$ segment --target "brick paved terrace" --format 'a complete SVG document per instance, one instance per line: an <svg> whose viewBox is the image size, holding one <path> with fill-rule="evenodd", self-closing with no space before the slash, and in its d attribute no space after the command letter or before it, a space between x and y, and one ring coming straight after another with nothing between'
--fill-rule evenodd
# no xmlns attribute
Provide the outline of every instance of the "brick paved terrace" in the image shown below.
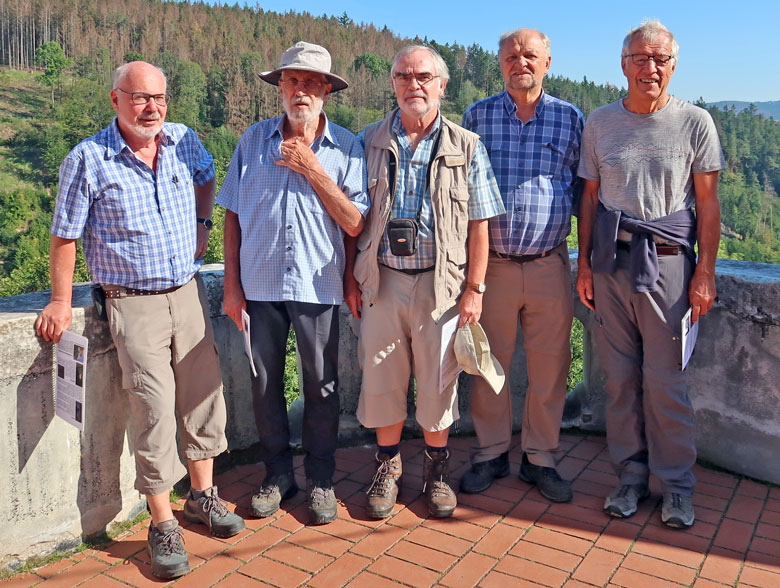
<svg viewBox="0 0 780 588"><path fill-rule="evenodd" d="M651 483L653 494L630 520L611 519L601 511L604 498L616 481L607 460L604 438L564 434L561 444L565 454L558 466L563 477L573 480L574 502L562 505L551 504L516 477L521 457L517 435L511 452L512 476L498 481L482 495L458 495L459 505L452 519L429 519L421 494L422 440L403 442L404 486L393 516L380 522L365 517L365 489L374 471L372 447L340 449L337 454L336 495L340 502L338 520L326 526L308 527L304 492L300 492L271 519L254 519L247 516L250 496L264 476L262 465L241 466L219 475L220 495L247 520L247 530L226 541L209 537L204 527L183 522L185 541L193 572L174 582L178 586L209 587L387 587L396 586L499 587L675 587L714 588L720 586L780 587L780 489L697 466L696 523L689 531L670 530L660 523L660 489ZM148 519L103 548L88 550L0 583L1 588L29 586L140 587L166 584L151 575L146 549ZM454 481L468 468L469 438L451 439ZM298 484L305 486L301 458L296 458Z"/></svg>

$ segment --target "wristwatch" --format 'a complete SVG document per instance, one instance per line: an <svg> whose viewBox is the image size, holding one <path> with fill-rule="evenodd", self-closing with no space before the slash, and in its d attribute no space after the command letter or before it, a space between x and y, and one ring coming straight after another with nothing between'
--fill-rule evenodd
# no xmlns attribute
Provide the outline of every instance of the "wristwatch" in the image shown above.
<svg viewBox="0 0 780 588"><path fill-rule="evenodd" d="M471 289L480 294L485 292L486 288L486 284L483 282L466 282L466 287Z"/></svg>
<svg viewBox="0 0 780 588"><path fill-rule="evenodd" d="M198 218L196 219L197 223L203 224L206 229L210 231L211 230L213 226L213 222L211 218Z"/></svg>

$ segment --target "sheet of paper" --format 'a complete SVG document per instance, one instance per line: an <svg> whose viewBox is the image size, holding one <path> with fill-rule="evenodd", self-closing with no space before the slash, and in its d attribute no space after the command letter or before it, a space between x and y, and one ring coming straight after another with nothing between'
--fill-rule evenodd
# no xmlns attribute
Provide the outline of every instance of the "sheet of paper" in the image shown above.
<svg viewBox="0 0 780 588"><path fill-rule="evenodd" d="M682 357L681 370L685 369L692 355L696 342L698 334L699 322L692 323L692 306L684 316L681 321L681 339Z"/></svg>
<svg viewBox="0 0 780 588"><path fill-rule="evenodd" d="M248 357L253 376L257 377L256 368L253 361L251 350L250 327L250 318L247 312L243 308L241 313L242 321L242 325L244 338L245 352Z"/></svg>
<svg viewBox="0 0 780 588"><path fill-rule="evenodd" d="M439 380L440 386L439 393L442 394L445 386L458 376L462 370L457 362L453 348L455 332L456 332L459 319L459 314L455 314L453 318L448 320L442 325L441 332L440 359L440 365Z"/></svg>
<svg viewBox="0 0 780 588"><path fill-rule="evenodd" d="M88 342L87 338L65 330L56 348L55 405L56 415L83 431L85 420L85 397Z"/></svg>

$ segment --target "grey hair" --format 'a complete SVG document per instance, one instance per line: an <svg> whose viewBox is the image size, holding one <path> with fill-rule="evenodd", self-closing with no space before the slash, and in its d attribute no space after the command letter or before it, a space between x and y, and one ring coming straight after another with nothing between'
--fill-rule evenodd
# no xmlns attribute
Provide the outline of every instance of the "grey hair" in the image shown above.
<svg viewBox="0 0 780 588"><path fill-rule="evenodd" d="M673 34L658 20L645 20L637 27L630 30L624 38L621 56L622 59L628 55L630 45L634 38L638 37L642 40L649 43L654 43L661 36L667 36L671 42L671 56L676 60L679 53L679 46Z"/></svg>
<svg viewBox="0 0 780 588"><path fill-rule="evenodd" d="M113 80L113 84L112 89L117 89L121 83L122 83L128 72L128 66L134 62L129 62L117 67L114 73ZM159 67L149 64L157 70L162 76L167 90L167 78L164 73Z"/></svg>
<svg viewBox="0 0 780 588"><path fill-rule="evenodd" d="M395 71L395 67L399 60L416 51L423 50L428 52L433 60L436 73L443 82L449 81L449 71L446 63L438 52L431 47L423 45L409 45L402 48L396 55L393 60L391 71L391 73Z"/></svg>
<svg viewBox="0 0 780 588"><path fill-rule="evenodd" d="M499 52L500 52L505 42L514 37L524 30L531 30L537 34L545 47L548 58L551 54L551 49L549 37L542 32L536 29L527 29L519 28L514 30L508 31L502 34L498 41Z"/></svg>

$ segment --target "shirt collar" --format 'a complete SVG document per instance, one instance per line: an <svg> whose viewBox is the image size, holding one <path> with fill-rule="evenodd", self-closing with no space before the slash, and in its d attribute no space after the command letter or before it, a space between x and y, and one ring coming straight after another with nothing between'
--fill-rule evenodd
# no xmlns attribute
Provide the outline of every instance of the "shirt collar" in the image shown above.
<svg viewBox="0 0 780 588"><path fill-rule="evenodd" d="M503 102L508 114L511 118L517 118L517 106L509 93L505 90L503 94ZM550 99L550 98L543 89L542 93L538 102L535 108L534 116L527 122L529 122L541 116L545 106Z"/></svg>
<svg viewBox="0 0 780 588"><path fill-rule="evenodd" d="M321 137L322 137L322 141L327 141L334 146L338 147L339 145L337 138L334 135L331 130L331 124L323 109L321 114L325 119L325 123ZM280 141L283 140L283 126L286 115L279 117L276 125L271 126L265 138L268 140L272 139L276 135L278 135ZM315 138L315 143L316 143L320 137Z"/></svg>
<svg viewBox="0 0 780 588"><path fill-rule="evenodd" d="M126 149L128 152L133 153L133 151L122 136L119 129L118 122L118 118L114 117L108 128L108 134L106 144L106 159L115 157L120 154ZM158 134L160 146L167 146L175 144L175 139L164 123L161 130Z"/></svg>
<svg viewBox="0 0 780 588"><path fill-rule="evenodd" d="M393 120L392 129L398 137L407 136L407 134L401 122L401 110L398 109ZM441 120L442 116L439 108L436 119L431 129L424 139L433 135L441 126Z"/></svg>

